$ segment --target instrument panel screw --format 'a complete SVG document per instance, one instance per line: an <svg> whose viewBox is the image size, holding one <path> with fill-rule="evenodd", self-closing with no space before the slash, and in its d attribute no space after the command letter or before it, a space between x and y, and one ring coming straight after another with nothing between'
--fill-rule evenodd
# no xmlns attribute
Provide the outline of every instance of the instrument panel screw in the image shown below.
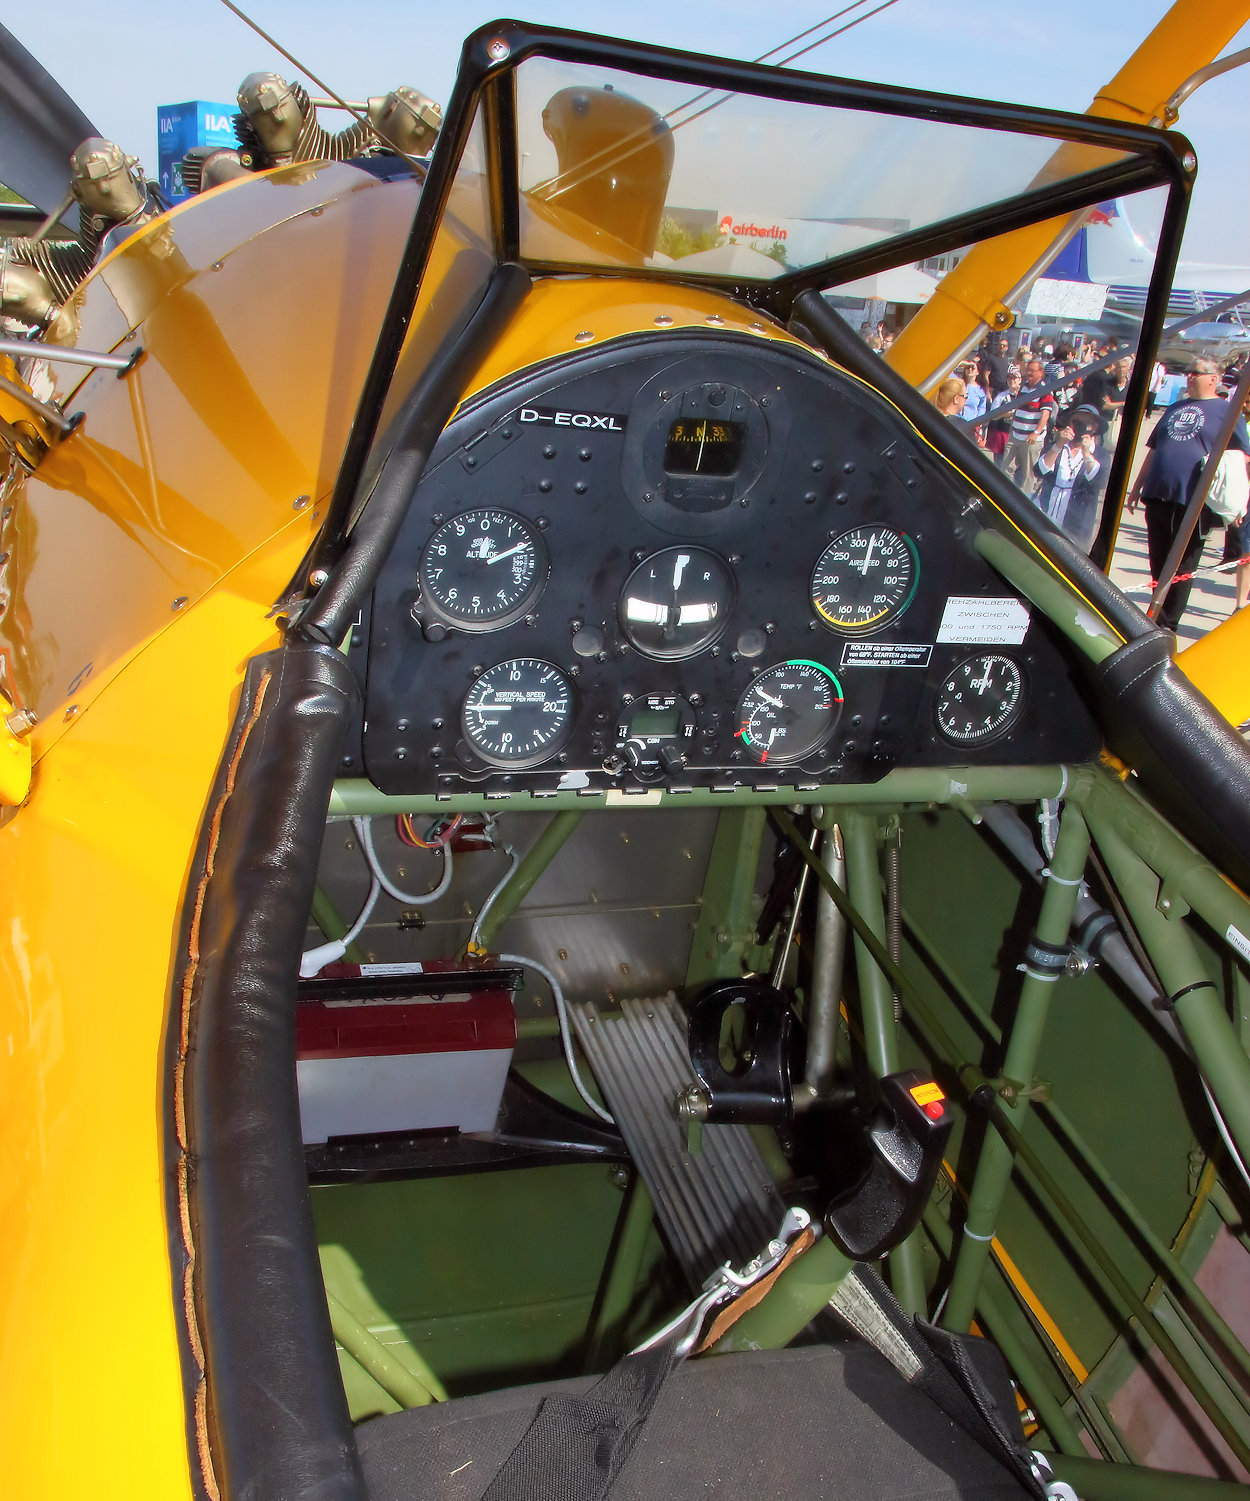
<svg viewBox="0 0 1250 1501"><path fill-rule="evenodd" d="M487 53L493 61L500 62L506 59L510 54L510 48L506 41L501 38L495 38L490 41L487 47Z"/></svg>
<svg viewBox="0 0 1250 1501"><path fill-rule="evenodd" d="M326 583L329 577L328 569L319 568L312 571L309 576L309 585L315 588L320 588Z"/></svg>

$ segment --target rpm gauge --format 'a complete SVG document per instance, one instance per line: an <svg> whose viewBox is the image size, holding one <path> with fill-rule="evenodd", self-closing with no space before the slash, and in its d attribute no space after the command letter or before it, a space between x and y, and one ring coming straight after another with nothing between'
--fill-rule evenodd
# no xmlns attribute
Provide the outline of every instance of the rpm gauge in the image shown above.
<svg viewBox="0 0 1250 1501"><path fill-rule="evenodd" d="M418 569L425 605L443 621L467 632L483 632L503 628L526 613L543 590L549 571L545 548L537 528L521 516L499 509L476 509L454 516L440 526L427 543Z"/></svg>
<svg viewBox="0 0 1250 1501"><path fill-rule="evenodd" d="M734 733L748 756L761 765L795 763L821 746L831 735L843 706L843 692L837 677L820 663L793 659L760 672L742 696L738 706L738 726Z"/></svg>
<svg viewBox="0 0 1250 1501"><path fill-rule="evenodd" d="M628 639L641 652L659 660L673 660L689 656L711 645L725 629L736 595L736 584L728 564L712 551L695 547L672 547L659 552L641 562L628 577L621 593L618 609L621 626Z"/></svg>
<svg viewBox="0 0 1250 1501"><path fill-rule="evenodd" d="M919 579L919 558L913 541L905 534L879 524L855 527L834 539L817 560L811 579L811 601L819 619L834 631L846 635L866 635L878 631L901 616L913 599Z"/></svg>
<svg viewBox="0 0 1250 1501"><path fill-rule="evenodd" d="M1005 735L1015 724L1024 706L1025 688L1022 669L1011 657L997 653L983 653L964 659L945 679L936 695L935 714L938 728L946 739L958 745L981 745Z"/></svg>
<svg viewBox="0 0 1250 1501"><path fill-rule="evenodd" d="M554 665L536 658L514 658L489 667L477 678L463 702L461 724L465 741L483 761L502 768L521 769L537 765L557 753L567 740L573 723L573 689L567 677Z"/></svg>

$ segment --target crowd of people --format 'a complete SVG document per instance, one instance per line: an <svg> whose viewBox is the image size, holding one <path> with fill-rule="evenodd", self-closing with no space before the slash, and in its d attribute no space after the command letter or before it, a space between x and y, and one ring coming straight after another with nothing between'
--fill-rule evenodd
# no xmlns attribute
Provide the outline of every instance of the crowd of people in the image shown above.
<svg viewBox="0 0 1250 1501"><path fill-rule="evenodd" d="M1088 549L1095 536L1133 363L1130 352L1118 358L1118 340L1081 339L1078 344L1021 341L1014 351L1007 335L991 335L934 390L930 398L941 414L964 423L993 460L1077 544ZM1126 503L1130 513L1143 503L1152 581L1163 575L1212 444L1228 409L1219 387L1235 384L1236 371L1225 373L1213 360L1198 358L1187 373L1185 396L1165 409L1145 438L1148 451ZM1222 527L1224 533L1223 564L1235 572L1235 610L1250 604L1250 526L1243 501L1250 487L1249 442L1244 414L1234 425L1220 475L1172 572L1177 576L1156 615L1161 625L1175 631L1187 603L1208 536ZM1148 384L1147 415L1153 416L1167 374L1162 363L1154 363ZM883 353L894 343L892 331L880 322L867 341Z"/></svg>

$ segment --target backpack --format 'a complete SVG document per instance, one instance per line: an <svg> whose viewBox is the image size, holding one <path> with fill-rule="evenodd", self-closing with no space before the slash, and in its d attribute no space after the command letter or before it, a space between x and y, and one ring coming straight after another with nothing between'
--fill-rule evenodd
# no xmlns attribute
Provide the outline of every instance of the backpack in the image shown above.
<svg viewBox="0 0 1250 1501"><path fill-rule="evenodd" d="M1221 455L1206 499L1206 505L1227 523L1239 521L1245 514L1250 503L1250 479L1247 475L1246 456L1243 452L1228 450Z"/></svg>

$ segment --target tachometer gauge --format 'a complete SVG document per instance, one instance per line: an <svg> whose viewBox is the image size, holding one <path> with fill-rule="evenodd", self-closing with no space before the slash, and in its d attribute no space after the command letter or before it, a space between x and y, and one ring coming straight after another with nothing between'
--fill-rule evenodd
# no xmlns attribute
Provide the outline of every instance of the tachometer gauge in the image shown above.
<svg viewBox="0 0 1250 1501"><path fill-rule="evenodd" d="M622 590L617 611L623 632L638 650L655 659L671 660L689 656L711 645L724 631L737 593L734 578L728 564L711 551L693 547L672 547L648 557L632 571Z"/></svg>
<svg viewBox="0 0 1250 1501"><path fill-rule="evenodd" d="M563 672L550 663L534 658L516 658L491 666L479 676L465 698L460 718L465 740L477 755L494 766L520 769L535 766L558 752L567 739L573 724L573 688Z"/></svg>
<svg viewBox="0 0 1250 1501"><path fill-rule="evenodd" d="M536 528L524 518L500 509L478 509L461 513L442 524L430 539L420 560L419 577L426 605L442 620L467 632L491 631L508 625L526 613L541 592L549 573L545 547Z"/></svg>
<svg viewBox="0 0 1250 1501"><path fill-rule="evenodd" d="M843 705L843 691L837 678L828 668L809 660L791 660L761 671L742 696L738 706L738 726L734 734L749 757L760 764L782 764L796 762L821 746L833 732Z"/></svg>
<svg viewBox="0 0 1250 1501"><path fill-rule="evenodd" d="M868 525L850 529L831 542L817 561L811 578L811 601L819 619L834 631L846 635L868 635L887 626L904 612L914 596L919 578L919 558L911 538L886 526Z"/></svg>
<svg viewBox="0 0 1250 1501"><path fill-rule="evenodd" d="M965 659L948 675L937 694L935 713L938 729L947 740L962 746L983 744L1006 734L1016 722L1024 706L1025 688L1022 669L1012 658L996 653L983 653Z"/></svg>

